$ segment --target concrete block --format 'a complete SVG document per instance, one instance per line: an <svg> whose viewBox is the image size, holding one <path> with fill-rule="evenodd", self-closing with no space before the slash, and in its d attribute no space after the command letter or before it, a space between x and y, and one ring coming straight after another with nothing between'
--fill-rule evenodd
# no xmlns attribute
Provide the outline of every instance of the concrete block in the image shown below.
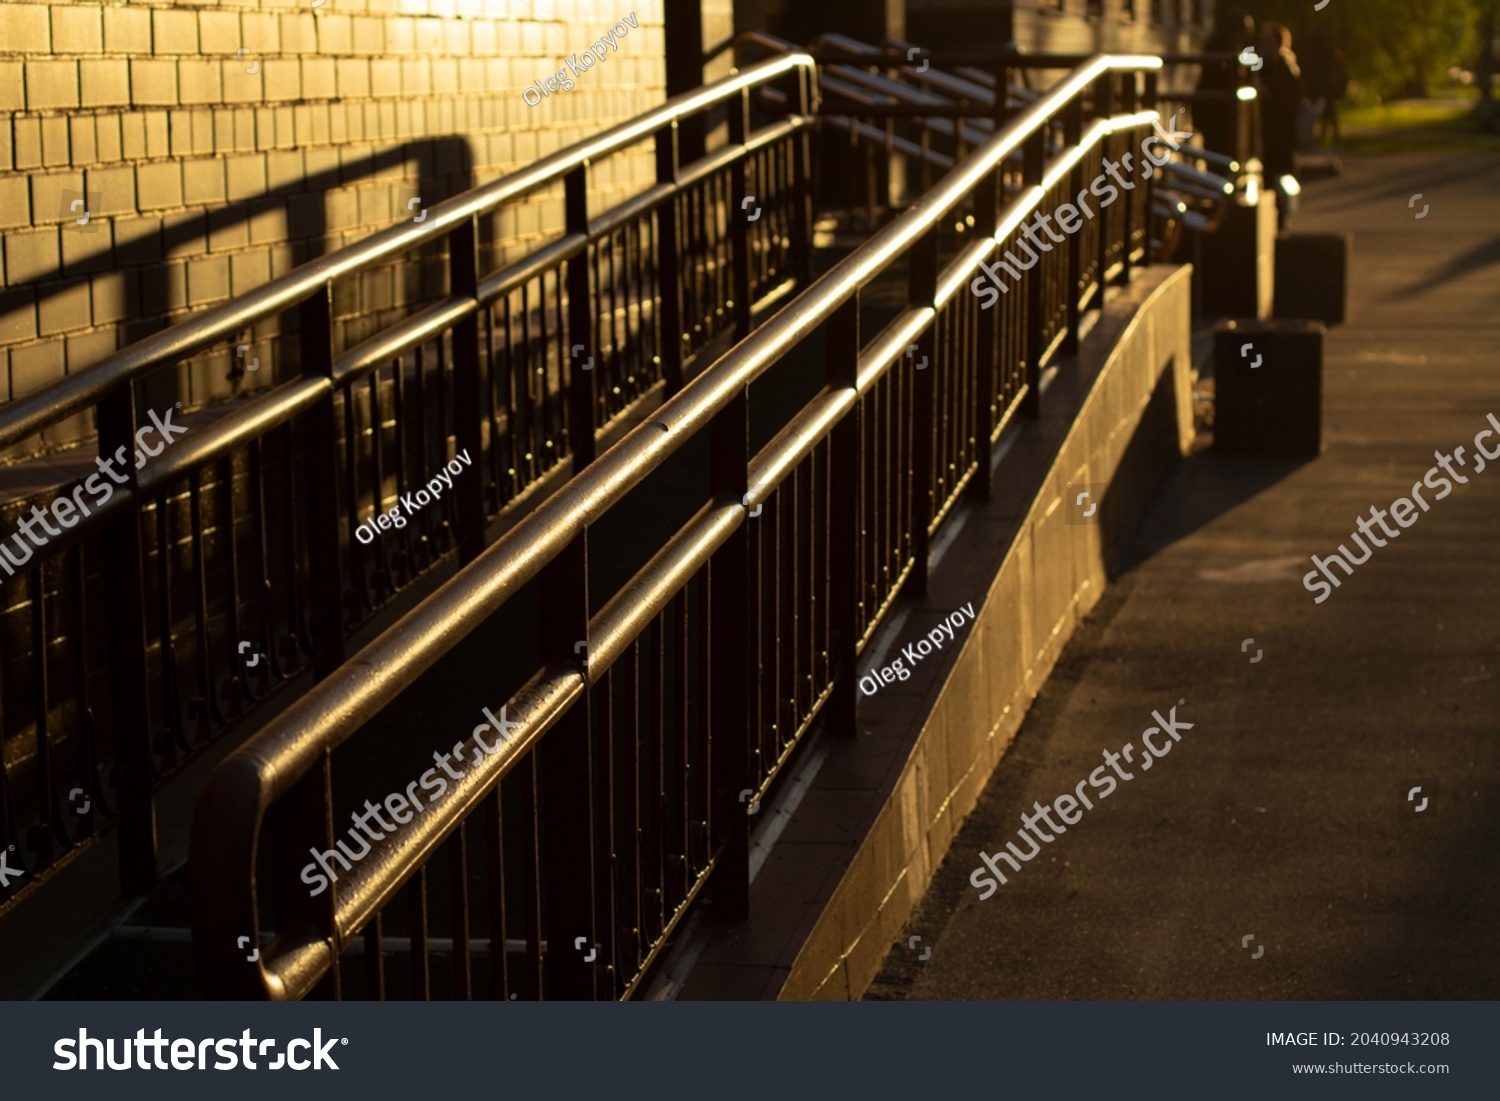
<svg viewBox="0 0 1500 1101"><path fill-rule="evenodd" d="M103 27L105 50L112 54L144 55L151 53L151 14L149 10L136 7L118 6L106 6L103 10Z"/></svg>
<svg viewBox="0 0 1500 1101"><path fill-rule="evenodd" d="M68 133L69 163L81 167L97 163L98 155L94 116L85 115L63 119L64 127Z"/></svg>
<svg viewBox="0 0 1500 1101"><path fill-rule="evenodd" d="M170 156L170 129L168 112L163 110L155 110L141 113L144 119L147 156L152 158Z"/></svg>
<svg viewBox="0 0 1500 1101"><path fill-rule="evenodd" d="M123 214L134 214L136 210L135 173L131 167L123 166L115 168L90 168L85 175L85 191L89 198L89 208L95 216Z"/></svg>
<svg viewBox="0 0 1500 1101"><path fill-rule="evenodd" d="M131 101L133 105L175 106L177 102L177 67L175 62L169 61L132 59L130 63Z"/></svg>
<svg viewBox="0 0 1500 1101"><path fill-rule="evenodd" d="M288 17L247 11L240 15L241 31L241 40L239 44L246 46L255 54L261 56L272 56L282 52L280 31L281 21Z"/></svg>
<svg viewBox="0 0 1500 1101"><path fill-rule="evenodd" d="M187 266L187 282L188 304L193 307L229 297L229 265L227 256L210 256L190 260Z"/></svg>
<svg viewBox="0 0 1500 1101"><path fill-rule="evenodd" d="M317 17L311 14L284 14L279 17L280 39L280 52L284 54L318 54Z"/></svg>
<svg viewBox="0 0 1500 1101"><path fill-rule="evenodd" d="M353 40L352 53L368 55L378 55L385 52L384 19L378 17L356 16L352 20L352 34Z"/></svg>
<svg viewBox="0 0 1500 1101"><path fill-rule="evenodd" d="M222 69L222 98L224 103L258 103L264 99L264 75L263 68L252 74L246 71L246 63L233 58L220 62Z"/></svg>
<svg viewBox="0 0 1500 1101"><path fill-rule="evenodd" d="M107 271L112 261L112 252L107 223L102 220L96 222L91 215L89 223L82 227L72 223L63 223L60 235L63 269L69 276ZM89 205L91 211L98 196L89 196Z"/></svg>
<svg viewBox="0 0 1500 1101"><path fill-rule="evenodd" d="M79 104L78 64L74 60L61 61L28 61L25 65L26 104L29 111L77 108Z"/></svg>
<svg viewBox="0 0 1500 1101"><path fill-rule="evenodd" d="M81 279L73 282L49 284L39 289L38 304L39 332L44 336L91 327L91 291L88 279Z"/></svg>
<svg viewBox="0 0 1500 1101"><path fill-rule="evenodd" d="M8 52L27 53L45 55L53 52L50 33L49 8L27 4L6 3L0 6L0 41ZM50 11L64 10L55 8Z"/></svg>
<svg viewBox="0 0 1500 1101"><path fill-rule="evenodd" d="M8 343L35 338L37 332L35 290L30 287L19 287L0 291L0 341Z"/></svg>
<svg viewBox="0 0 1500 1101"><path fill-rule="evenodd" d="M105 325L127 320L135 315L137 306L136 298L139 282L137 273L114 271L95 278L91 285L93 316L96 325Z"/></svg>
<svg viewBox="0 0 1500 1101"><path fill-rule="evenodd" d="M82 107L125 105L130 104L130 86L129 63L124 59L103 59L99 60L84 60L80 62L80 95Z"/></svg>
<svg viewBox="0 0 1500 1101"><path fill-rule="evenodd" d="M53 116L40 119L42 167L61 168L70 166L73 162L71 154L70 129L70 119L65 116Z"/></svg>
<svg viewBox="0 0 1500 1101"><path fill-rule="evenodd" d="M238 296L258 287L271 279L269 250L258 251L237 253L230 257L231 293Z"/></svg>
<svg viewBox="0 0 1500 1101"><path fill-rule="evenodd" d="M121 218L114 221L114 244L116 265L122 267L147 266L157 264L162 259L162 243L161 236L162 220L158 217L145 216L136 218Z"/></svg>
<svg viewBox="0 0 1500 1101"><path fill-rule="evenodd" d="M1303 319L1320 321L1327 325L1341 324L1347 319L1349 299L1349 273L1352 256L1353 234L1284 233L1278 236L1276 244L1274 316L1279 319Z"/></svg>
<svg viewBox="0 0 1500 1101"><path fill-rule="evenodd" d="M334 14L320 14L317 18L317 32L318 52L327 55L346 55L352 52L352 22L350 17Z"/></svg>
<svg viewBox="0 0 1500 1101"><path fill-rule="evenodd" d="M354 58L340 58L336 64L338 94L340 98L363 98L370 95L370 83L369 64L366 59Z"/></svg>
<svg viewBox="0 0 1500 1101"><path fill-rule="evenodd" d="M224 162L217 158L188 160L182 164L183 200L185 204L223 203L225 199L225 179Z"/></svg>
<svg viewBox="0 0 1500 1101"><path fill-rule="evenodd" d="M78 197L84 190L84 178L81 172L72 171L31 176L32 219L38 225L72 220L79 216L70 210L70 199Z"/></svg>
<svg viewBox="0 0 1500 1101"><path fill-rule="evenodd" d="M56 6L51 8L52 52L62 54L100 53L103 48L102 8L91 5L75 4L68 6Z"/></svg>
<svg viewBox="0 0 1500 1101"><path fill-rule="evenodd" d="M175 9L153 9L153 53L159 56L167 55L193 57L199 53L198 19L196 11Z"/></svg>
<svg viewBox="0 0 1500 1101"><path fill-rule="evenodd" d="M183 206L182 165L174 162L142 164L136 167L139 206L142 211Z"/></svg>
<svg viewBox="0 0 1500 1101"><path fill-rule="evenodd" d="M283 60L268 60L262 63L262 67L267 99L286 101L296 100L302 98L301 68L302 63L294 58Z"/></svg>
<svg viewBox="0 0 1500 1101"><path fill-rule="evenodd" d="M36 118L16 117L13 122L15 167L20 170L36 169L42 167L43 160L41 119ZM24 184L24 178L19 181Z"/></svg>
<svg viewBox="0 0 1500 1101"><path fill-rule="evenodd" d="M1270 318L1273 306L1276 215L1274 194L1262 193L1256 207L1232 205L1216 231L1202 236L1199 263L1200 304L1205 315L1211 317Z"/></svg>
<svg viewBox="0 0 1500 1101"><path fill-rule="evenodd" d="M1288 320L1260 322L1222 322L1216 327L1214 365L1216 387L1215 450L1235 454L1318 455L1321 445L1322 360L1324 327L1320 322Z"/></svg>
<svg viewBox="0 0 1500 1101"><path fill-rule="evenodd" d="M48 342L10 350L10 386L13 397L21 397L65 376L65 346L63 340L53 340Z"/></svg>
<svg viewBox="0 0 1500 1101"><path fill-rule="evenodd" d="M178 78L179 102L183 105L214 104L220 102L223 97L223 90L221 82L221 63L215 60L185 59L178 62Z"/></svg>
<svg viewBox="0 0 1500 1101"><path fill-rule="evenodd" d="M97 158L100 163L116 162L123 160L120 119L119 113L98 115L94 120L95 124Z"/></svg>
<svg viewBox="0 0 1500 1101"><path fill-rule="evenodd" d="M7 234L4 240L5 262L5 279L8 285L38 282L58 276L60 267L60 253L59 230L55 225L43 228Z"/></svg>
<svg viewBox="0 0 1500 1101"><path fill-rule="evenodd" d="M24 110L26 105L24 91L24 64L18 61L0 61L0 110L11 112Z"/></svg>
<svg viewBox="0 0 1500 1101"><path fill-rule="evenodd" d="M116 350L116 340L113 328L75 335L66 338L65 347L66 368L68 373L73 373L96 364Z"/></svg>

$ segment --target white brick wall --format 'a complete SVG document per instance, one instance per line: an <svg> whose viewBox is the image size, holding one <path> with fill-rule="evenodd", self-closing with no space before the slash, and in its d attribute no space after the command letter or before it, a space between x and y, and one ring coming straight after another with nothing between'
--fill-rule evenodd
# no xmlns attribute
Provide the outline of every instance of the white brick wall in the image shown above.
<svg viewBox="0 0 1500 1101"><path fill-rule="evenodd" d="M448 195L493 179L662 102L665 80L661 5L652 0L321 0L236 0L208 7L149 2L52 4L5 0L0 11L0 238L4 260L0 297L0 402L28 392L196 309L253 288L292 266L392 223L418 186ZM527 107L520 93L534 79L544 80L633 9L640 25L568 92ZM537 210L502 219L487 264L557 232L560 194L538 197ZM650 149L645 147L597 176L595 210L617 201L655 178ZM198 404L231 394L228 348L185 371L185 404ZM364 308L356 293L345 335L351 338L393 315ZM79 227L68 204L82 196L90 221ZM264 372L237 385L261 385L270 377Z"/></svg>

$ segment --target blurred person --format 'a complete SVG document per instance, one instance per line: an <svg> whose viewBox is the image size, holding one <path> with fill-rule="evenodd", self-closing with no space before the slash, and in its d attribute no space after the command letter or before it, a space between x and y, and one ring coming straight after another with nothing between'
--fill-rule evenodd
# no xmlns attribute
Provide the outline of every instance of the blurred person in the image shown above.
<svg viewBox="0 0 1500 1101"><path fill-rule="evenodd" d="M1295 164L1299 118L1303 105L1303 91L1301 71L1292 48L1291 30L1282 25L1273 23L1264 25L1259 43L1264 64L1260 72L1263 161L1266 184L1275 188L1279 197L1280 224L1284 225L1291 212L1292 202L1300 189L1296 183Z"/></svg>
<svg viewBox="0 0 1500 1101"><path fill-rule="evenodd" d="M1239 82L1237 65L1233 62L1212 62L1203 64L1196 91L1226 93L1226 97L1195 103L1193 113L1194 129L1203 136L1205 148L1239 158L1245 153L1237 144L1236 118L1239 105L1234 95ZM1207 53L1231 53L1237 56L1256 41L1254 20L1240 8L1230 7L1225 9L1216 19L1214 31L1204 43L1203 50Z"/></svg>
<svg viewBox="0 0 1500 1101"><path fill-rule="evenodd" d="M1314 141L1321 143L1341 144L1341 130L1339 120L1339 103L1346 96L1349 82L1342 49L1321 31L1315 31L1309 38L1308 48L1303 51L1302 58L1306 93L1317 108L1316 115Z"/></svg>

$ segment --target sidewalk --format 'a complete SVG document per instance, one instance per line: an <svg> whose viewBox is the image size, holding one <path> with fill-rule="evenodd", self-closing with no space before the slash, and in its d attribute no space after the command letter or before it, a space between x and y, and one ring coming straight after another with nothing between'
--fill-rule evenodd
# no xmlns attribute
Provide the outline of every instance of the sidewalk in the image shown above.
<svg viewBox="0 0 1500 1101"><path fill-rule="evenodd" d="M1324 454L1308 463L1197 457L1183 463L1139 535L1135 565L1116 580L1046 686L869 997L935 999L1435 999L1500 997L1500 955L1491 946L1500 901L1500 629L1494 611L1500 591L1500 467L1473 476L1365 563L1320 605L1300 583L1311 556L1333 553L1373 505L1388 508L1444 454L1471 443L1500 403L1500 155L1427 154L1346 160L1344 177L1311 184L1295 229L1354 232L1353 318L1328 334L1324 375ZM1166 755L1060 834L984 903L968 880L980 857L1016 840L1021 814L1074 789L1115 752L1176 705L1178 721L1194 724ZM1419 816L1405 796L1418 785L1430 802ZM913 935L932 951L925 961L905 946Z"/></svg>

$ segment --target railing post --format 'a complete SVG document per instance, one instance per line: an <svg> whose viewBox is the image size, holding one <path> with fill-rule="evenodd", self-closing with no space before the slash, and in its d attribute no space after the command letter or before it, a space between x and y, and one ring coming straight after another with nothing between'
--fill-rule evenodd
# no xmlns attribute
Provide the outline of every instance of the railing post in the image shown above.
<svg viewBox="0 0 1500 1101"><path fill-rule="evenodd" d="M667 398L680 390L683 384L683 336L681 320L681 263L678 228L679 195L677 184L680 164L677 125L675 121L655 134L656 177L658 184L670 184L674 188L671 197L657 208L655 215L658 247L657 265L660 294L660 323L662 366Z"/></svg>
<svg viewBox="0 0 1500 1101"><path fill-rule="evenodd" d="M568 433L575 475L591 463L596 455L596 429L595 374L607 371L601 349L595 346L589 272L588 210L587 202L588 162L584 161L565 177L565 231L568 236L582 236L581 250L567 262L568 370ZM581 366L591 356L594 360L594 367L586 372ZM571 350L581 344L584 348L579 356L572 355ZM611 349L617 356L620 349Z"/></svg>
<svg viewBox="0 0 1500 1101"><path fill-rule="evenodd" d="M854 407L833 427L830 440L829 501L829 527L830 577L829 610L831 697L828 704L828 728L837 736L856 737L858 607L861 563L865 561L866 541L860 538L860 508L865 489L861 478L861 402L857 395ZM825 326L825 376L828 387L856 389L860 347L860 293L857 288L849 300L837 309Z"/></svg>
<svg viewBox="0 0 1500 1101"><path fill-rule="evenodd" d="M1067 251L1067 332L1060 351L1068 356L1076 354L1079 343L1080 300L1082 275L1082 238L1079 232L1068 234ZM1070 149L1076 148L1081 140L1082 124L1082 97L1075 97L1067 106L1064 118L1065 144ZM1085 188L1082 160L1070 172L1068 193L1070 198L1078 196Z"/></svg>
<svg viewBox="0 0 1500 1101"><path fill-rule="evenodd" d="M596 995L596 970L614 962L608 959L585 962L588 952L575 950L576 938L585 937L590 947L600 940L594 912L595 882L611 873L608 855L595 852L593 822L594 762L591 733L591 691L586 687L581 699L561 716L537 748L541 784L546 936L548 947L544 963L546 1000L592 1000ZM545 663L561 659L578 662L577 643L584 642L583 667L587 669L589 615L587 529L541 570L539 586L542 655Z"/></svg>
<svg viewBox="0 0 1500 1101"><path fill-rule="evenodd" d="M303 449L312 613L311 628L315 675L319 680L336 670L346 658L343 626L344 590L338 504L338 454L335 406L337 391L333 378L332 287L326 283L320 290L299 306L299 341L302 370L306 376L328 379L330 391L303 415Z"/></svg>
<svg viewBox="0 0 1500 1101"><path fill-rule="evenodd" d="M132 508L115 519L104 532L105 591L113 736L121 773L118 789L119 856L122 894L148 895L157 883L156 840L153 793L155 775L148 687L144 556L142 552L141 527L145 504L141 497L135 465L128 457L135 451L134 383L126 382L100 404L98 414L99 457L111 461L122 447L125 452L124 473L128 476ZM157 553L170 553L164 546Z"/></svg>
<svg viewBox="0 0 1500 1101"><path fill-rule="evenodd" d="M708 693L712 788L711 814L722 849L711 880L714 912L735 921L749 918L749 803L739 801L739 792L758 786L751 764L752 745L756 745L761 701L758 661L750 602L756 571L763 566L755 557L752 525L768 521L748 516L712 556L709 566L708 597L711 638ZM749 453L749 400L745 387L712 421L709 430L710 488L715 500L744 501Z"/></svg>
<svg viewBox="0 0 1500 1101"><path fill-rule="evenodd" d="M318 931L320 935L329 935L334 930L338 896L349 876L338 865L329 865L341 879L317 896L310 895L307 882L300 880L297 870L311 854L301 846L316 846L317 852L335 851L335 836L343 833L332 820L332 802L330 753L325 747L318 759L270 809L265 834L269 834L275 859L271 860L275 929L288 930L302 923ZM334 965L308 995L308 1000L337 1000L340 996L340 968ZM233 961L243 971L242 956Z"/></svg>
<svg viewBox="0 0 1500 1101"><path fill-rule="evenodd" d="M479 347L479 313L478 309L453 325L452 336L456 450L472 455L475 471L488 469L487 464L479 462L482 446L482 427L487 402L482 381ZM456 494L456 523L460 562L469 563L484 550L485 501L483 476L477 474L472 478L462 479ZM477 217L471 217L449 233L450 295L478 298L478 246Z"/></svg>
<svg viewBox="0 0 1500 1101"><path fill-rule="evenodd" d="M1149 265L1151 261L1151 243L1156 231L1154 201L1160 171L1153 171L1146 183L1144 215L1144 238L1143 265ZM1157 110L1159 106L1158 93L1158 75L1156 71L1149 70L1144 73L1145 90L1142 105L1144 109ZM1169 122L1167 128L1175 134L1177 128Z"/></svg>
<svg viewBox="0 0 1500 1101"><path fill-rule="evenodd" d="M812 137L811 129L804 129L793 137L793 170L796 187L795 195L793 252L796 275L799 285L804 287L812 280L813 270L812 228L814 221L814 197L811 143ZM811 82L814 78L814 70L799 68L797 72L798 113L804 118L810 117L812 110Z"/></svg>
<svg viewBox="0 0 1500 1101"><path fill-rule="evenodd" d="M992 117L995 123L996 132L1002 129L1008 121L1008 92L1009 66L1003 55L995 62L992 68L995 80L995 91L992 106Z"/></svg>
<svg viewBox="0 0 1500 1101"><path fill-rule="evenodd" d="M1098 252L1097 292L1096 303L1101 316L1105 307L1104 302L1112 238L1111 227L1122 215L1112 208L1101 212ZM1093 98L1096 118L1107 119L1114 113L1111 91L1111 74L1106 71L1095 80ZM1107 158L1111 150L1112 136L1108 135L1102 138L1103 158ZM1123 197L1128 203L1128 192Z"/></svg>
<svg viewBox="0 0 1500 1101"><path fill-rule="evenodd" d="M913 385L912 464L912 541L914 564L911 580L913 594L923 598L927 592L928 576L929 532L936 505L934 498L934 462L936 402L937 349L935 345L936 324L928 330L927 341L933 346L925 350L931 362L927 368L916 371ZM936 301L939 240L935 228L928 231L909 251L909 302L911 306L932 308Z"/></svg>
<svg viewBox="0 0 1500 1101"><path fill-rule="evenodd" d="M998 301L989 309L979 309L974 392L978 463L970 484L970 495L980 500L989 500L991 492L990 444L996 428L997 414L999 356L998 345L1000 305ZM1001 196L1001 169L998 165L979 185L975 194L976 233L980 239L993 237L998 225ZM977 308L977 297L970 308Z"/></svg>
<svg viewBox="0 0 1500 1101"><path fill-rule="evenodd" d="M1046 269L1044 254L1039 252L1036 266L1024 274L1026 301L1024 325L1027 392L1021 406L1023 415L1034 418L1040 416L1040 358L1043 346L1044 277ZM1023 186L1028 189L1039 186L1044 172L1046 131L1043 127L1026 139L1023 152Z"/></svg>
<svg viewBox="0 0 1500 1101"><path fill-rule="evenodd" d="M744 148L748 131L749 98L747 89L737 98L726 102L729 143L740 147L739 154L730 167L730 192L732 203L730 214L730 237L733 256L731 269L733 302L734 338L737 342L750 334L750 257L749 253L750 225L747 212L742 205L746 198L753 198L757 204L768 202L770 195L748 196L747 155Z"/></svg>

